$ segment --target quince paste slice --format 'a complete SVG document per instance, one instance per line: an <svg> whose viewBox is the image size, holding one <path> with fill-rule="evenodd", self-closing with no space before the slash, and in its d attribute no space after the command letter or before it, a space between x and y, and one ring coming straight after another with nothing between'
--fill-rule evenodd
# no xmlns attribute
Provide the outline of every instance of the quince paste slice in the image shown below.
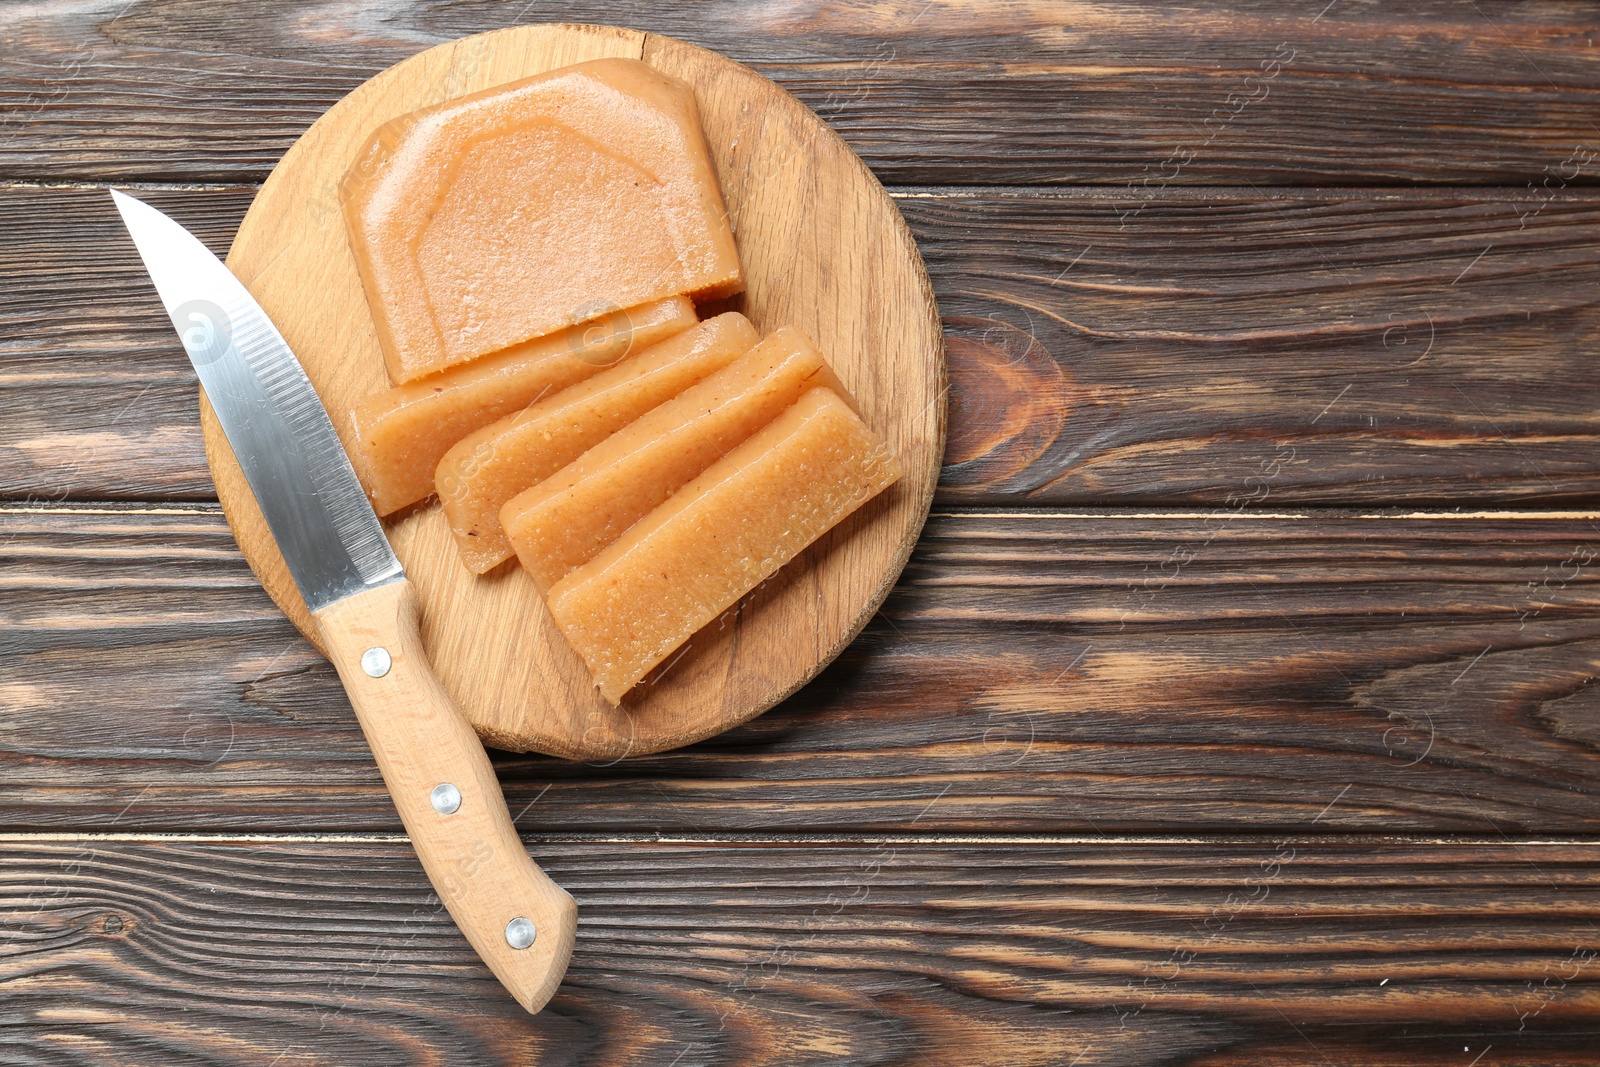
<svg viewBox="0 0 1600 1067"><path fill-rule="evenodd" d="M886 445L830 388L816 388L660 505L589 562L572 571L550 588L546 602L552 619L588 667L602 695L614 703L678 647L823 534L901 476L902 466Z"/></svg>
<svg viewBox="0 0 1600 1067"><path fill-rule="evenodd" d="M605 313L678 294L707 299L739 292L744 285L739 260L690 86L637 60L599 58L410 113L377 129L340 185L348 234L391 377L397 384L536 338Z"/></svg>
<svg viewBox="0 0 1600 1067"><path fill-rule="evenodd" d="M625 358L696 324L694 305L685 297L675 297L608 315L363 398L350 413L356 446L353 459L378 515L388 515L433 494L435 470L446 451L470 433L594 375Z"/></svg>
<svg viewBox="0 0 1600 1067"><path fill-rule="evenodd" d="M522 411L495 422L461 440L446 453L434 474L437 490L467 568L482 574L514 554L498 520L502 508L511 498L554 473L636 418L729 364L757 343L759 334L741 314L729 312L702 323Z"/></svg>
<svg viewBox="0 0 1600 1067"><path fill-rule="evenodd" d="M727 366L619 430L555 474L513 498L501 511L501 523L523 566L542 594L576 567L588 561L678 489L774 419L813 387L826 386L848 400L847 392L809 339L798 329L784 326Z"/></svg>

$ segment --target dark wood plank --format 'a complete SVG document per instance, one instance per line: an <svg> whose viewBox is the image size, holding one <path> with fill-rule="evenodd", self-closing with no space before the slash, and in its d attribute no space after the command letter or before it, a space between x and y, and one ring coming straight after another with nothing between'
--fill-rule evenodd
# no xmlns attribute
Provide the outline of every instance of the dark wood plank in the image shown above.
<svg viewBox="0 0 1600 1067"><path fill-rule="evenodd" d="M937 514L884 613L823 677L756 722L690 749L603 766L504 754L497 761L513 812L526 830L736 832L897 830L958 831L1190 832L1205 829L1551 833L1600 830L1600 580L1600 516L1570 515L1368 515L1220 509L1192 514L1045 513ZM391 830L399 827L333 672L280 616L241 561L218 514L68 513L0 515L0 828L42 828Z"/></svg>
<svg viewBox="0 0 1600 1067"><path fill-rule="evenodd" d="M949 336L952 418L942 500L954 503L1253 502L1370 504L1593 500L1600 483L1600 383L1589 355L1600 341L1600 201L1587 194L1526 201L1515 191L1169 191L1138 201L1107 192L909 197L900 200L929 264Z"/></svg>
<svg viewBox="0 0 1600 1067"><path fill-rule="evenodd" d="M200 432L195 376L105 190L0 187L0 273L7 281L0 293L0 381L5 413L0 432L0 496L42 499L215 499ZM255 190L246 189L178 193L140 191L151 202L173 213L220 254L224 254Z"/></svg>
<svg viewBox="0 0 1600 1067"><path fill-rule="evenodd" d="M1593 11L1579 0L1483 4L1420 0L1401 9L1366 3L1193 0L1154 8L1128 0L1086 6L1061 0L995 11L983 5L871 2L758 5L553 2L486 4L471 0L393 5L333 5L306 0L221 6L185 0L141 0L120 6L40 4L8 14L0 66L0 176L257 181L314 117L363 80L418 49L455 37L523 21L597 21L636 26L713 47L772 76L831 121L885 181L917 183L1058 183L1171 184L1593 181L1599 144L1600 72L1592 47Z"/></svg>
<svg viewBox="0 0 1600 1067"><path fill-rule="evenodd" d="M924 843L898 838L849 845L534 841L531 851L580 903L579 942L565 983L544 1013L530 1018L505 996L447 920L404 842L82 840L9 842L0 849L0 987L6 998L0 1056L8 1065L205 1065L580 1064L676 1067L765 1064L1060 1065L1414 1063L1585 1063L1600 1037L1600 845L1297 840L1148 843L1122 840Z"/></svg>
<svg viewBox="0 0 1600 1067"><path fill-rule="evenodd" d="M1600 342L1600 194L1570 190L1533 200L1516 190L1168 190L1135 195L1099 190L905 194L899 201L922 246L946 317L952 378L950 440L941 499L950 504L1040 503L1283 504L1591 503L1600 498L1600 383L1590 356ZM0 428L0 496L63 499L213 498L201 447L190 371L103 191L0 187L0 228L12 238L0 250L0 329L10 340L0 356L8 417ZM252 194L245 188L147 193L223 250Z"/></svg>

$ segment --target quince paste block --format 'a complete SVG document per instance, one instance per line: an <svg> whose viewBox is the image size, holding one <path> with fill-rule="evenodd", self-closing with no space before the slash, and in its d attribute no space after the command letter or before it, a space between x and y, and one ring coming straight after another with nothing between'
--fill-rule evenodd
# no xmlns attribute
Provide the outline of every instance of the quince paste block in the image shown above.
<svg viewBox="0 0 1600 1067"><path fill-rule="evenodd" d="M485 572L514 554L499 523L501 508L514 496L555 473L596 444L655 407L731 363L757 343L759 336L745 317L735 312L712 318L539 403L478 430L452 447L440 462L435 475L436 486L465 564L475 573Z"/></svg>
<svg viewBox="0 0 1600 1067"><path fill-rule="evenodd" d="M399 383L556 331L600 314L677 294L714 299L743 289L741 266L690 86L637 60L599 58L410 113L376 130L340 185L347 232L392 379Z"/></svg>
<svg viewBox="0 0 1600 1067"><path fill-rule="evenodd" d="M596 374L616 362L696 325L693 303L681 296L618 312L364 398L350 412L356 445L355 466L378 514L387 515L433 494L435 470L448 449L475 430Z"/></svg>
<svg viewBox="0 0 1600 1067"><path fill-rule="evenodd" d="M811 389L792 407L685 486L590 561L553 585L546 601L553 620L589 668L602 695L614 703L667 656L823 534L901 476L902 466L886 445L831 389Z"/></svg>
<svg viewBox="0 0 1600 1067"><path fill-rule="evenodd" d="M509 501L501 511L501 523L511 544L541 593L617 539L628 528L815 387L824 386L847 398L846 391L810 340L797 329L783 327L723 369L639 418L598 444L563 469Z"/></svg>

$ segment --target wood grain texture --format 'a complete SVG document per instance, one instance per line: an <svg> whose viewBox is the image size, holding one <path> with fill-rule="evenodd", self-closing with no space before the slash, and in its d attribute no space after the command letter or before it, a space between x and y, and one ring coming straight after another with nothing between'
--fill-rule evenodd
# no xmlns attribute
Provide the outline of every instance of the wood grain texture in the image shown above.
<svg viewBox="0 0 1600 1067"><path fill-rule="evenodd" d="M105 190L0 187L0 270L7 282L0 290L0 392L5 412L0 424L0 485L5 496L44 499L216 499L205 461L192 371L128 237ZM255 188L177 194L144 193L157 208L177 211L182 221L215 252L224 255Z"/></svg>
<svg viewBox="0 0 1600 1067"><path fill-rule="evenodd" d="M932 268L949 337L954 429L943 480L946 501L1218 503L1258 502L1388 504L1592 499L1600 400L1590 353L1600 340L1600 201L1585 197L1526 200L1507 190L1431 193L1171 190L1144 202L1085 189L1057 195L902 199Z"/></svg>
<svg viewBox="0 0 1600 1067"><path fill-rule="evenodd" d="M846 1064L1018 1065L1590 1064L1600 1043L1596 924L1600 641L1595 512L1461 515L1459 507L1595 503L1595 329L1597 56L1592 5L1578 0L1039 2L549 3L130 0L10 4L0 15L0 480L0 499L158 502L0 515L0 828L32 832L0 842L0 1063L137 1065ZM100 189L18 186L145 179L183 187L139 191L224 251L264 174L322 111L376 71L439 42L526 19L628 24L722 50L797 92L890 182L969 187L898 190L944 308L953 375L946 504L1187 504L1193 511L969 511L937 516L886 609L819 679L758 720L687 750L607 765L500 754L495 762L522 830L549 834L530 848L586 909L575 970L549 1010L530 1020L495 984L445 917L403 840L51 840L41 829L395 831L399 826L332 669L267 600L228 536L211 500L189 371ZM1435 506L1424 512L1297 512L1290 503ZM1079 182L1056 190L976 186Z"/></svg>
<svg viewBox="0 0 1600 1067"><path fill-rule="evenodd" d="M1600 498L1599 382L1588 355L1600 341L1600 196L1581 190L1170 190L1125 194L1107 190L904 191L896 198L924 253L944 316L952 378L949 445L939 498L952 504L1141 502L1214 506L1269 494L1273 504L1464 505L1591 503ZM0 354L7 418L0 425L0 492L15 497L202 499L214 495L202 458L188 368L101 190L0 188L0 226L17 238L0 246L0 328L12 339ZM140 191L223 249L249 202L250 190Z"/></svg>
<svg viewBox="0 0 1600 1067"><path fill-rule="evenodd" d="M1449 181L1539 183L1569 167L1574 153L1599 149L1600 69L1592 47L1594 12L1579 0L1472 4L1425 0L1399 8L1363 3L1194 0L1155 7L1127 0L1088 5L1062 0L995 8L983 3L863 0L739 5L710 0L668 5L626 2L487 4L472 0L334 5L313 0L276 0L226 12L195 0L140 0L120 6L37 4L9 13L0 65L0 176L258 181L316 116L372 74L432 44L517 23L583 21L631 26L713 48L778 80L826 118L886 181L918 183L1110 183L1124 185ZM1600 173L1589 156L1582 181Z"/></svg>
<svg viewBox="0 0 1600 1067"><path fill-rule="evenodd" d="M0 980L8 1020L0 1058L19 1065L483 1065L496 1064L694 1065L923 1064L932 1067L1189 1064L1466 1063L1492 1046L1487 1063L1585 1064L1599 1035L1600 846L1585 844L1267 839L1207 843L1116 840L926 843L899 837L850 845L535 841L535 855L577 894L584 914L572 971L545 1013L530 1018L505 997L444 916L403 842L141 841L90 839L0 845Z"/></svg>
<svg viewBox="0 0 1600 1067"><path fill-rule="evenodd" d="M856 643L817 680L764 717L708 743L661 756L589 764L503 754L495 761L517 825L525 831L778 832L901 830L988 832L1355 831L1593 833L1600 827L1600 582L1600 518L1592 514L1431 515L1276 512L1246 508L1193 513L1041 512L935 515L898 589ZM219 515L125 513L0 515L0 769L0 828L395 830L399 827L334 673L279 615L238 556Z"/></svg>
<svg viewBox="0 0 1600 1067"><path fill-rule="evenodd" d="M360 398L387 386L377 337L337 209L337 185L376 126L425 104L502 84L600 54L635 56L693 86L745 271L745 291L731 301L763 333L791 324L813 338L859 404L864 421L885 438L903 465L906 475L814 543L614 706L596 691L590 673L552 622L529 575L514 566L479 578L465 569L441 508L411 509L385 528L423 604L423 639L442 683L482 735L500 748L611 760L692 743L750 719L794 691L837 655L873 613L904 565L931 501L944 441L944 364L937 310L916 248L890 198L836 136L772 83L703 49L607 27L573 26L500 31L432 49L374 78L321 118L275 170L244 218L228 259L301 360L350 450L354 435L344 415ZM203 402L201 418L218 493L241 547L270 595L314 642L317 634L219 426Z"/></svg>

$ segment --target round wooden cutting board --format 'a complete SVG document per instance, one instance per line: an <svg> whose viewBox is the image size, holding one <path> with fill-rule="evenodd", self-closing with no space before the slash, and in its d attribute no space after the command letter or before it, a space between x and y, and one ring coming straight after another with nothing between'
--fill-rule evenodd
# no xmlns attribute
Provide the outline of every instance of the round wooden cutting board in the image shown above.
<svg viewBox="0 0 1600 1067"><path fill-rule="evenodd" d="M584 666L551 622L532 583L514 564L475 578L458 560L449 528L436 504L411 509L385 528L423 603L423 638L441 679L486 742L497 747L594 760L655 752L703 739L754 717L799 688L839 653L874 613L902 569L928 512L943 448L945 371L940 324L925 269L898 210L866 167L820 119L772 82L725 58L679 41L619 28L550 24L495 31L432 48L379 74L334 106L289 150L260 191L239 230L227 262L272 318L297 354L349 447L348 412L357 398L388 386L378 342L346 238L336 187L371 130L406 111L601 56L637 58L694 86L746 272L747 292L730 303L764 332L791 323L812 336L860 403L866 422L888 439L906 464L906 477L823 538L700 634L614 708L598 695ZM320 640L212 412L201 398L207 454L225 512L245 556L273 599L313 643Z"/></svg>

